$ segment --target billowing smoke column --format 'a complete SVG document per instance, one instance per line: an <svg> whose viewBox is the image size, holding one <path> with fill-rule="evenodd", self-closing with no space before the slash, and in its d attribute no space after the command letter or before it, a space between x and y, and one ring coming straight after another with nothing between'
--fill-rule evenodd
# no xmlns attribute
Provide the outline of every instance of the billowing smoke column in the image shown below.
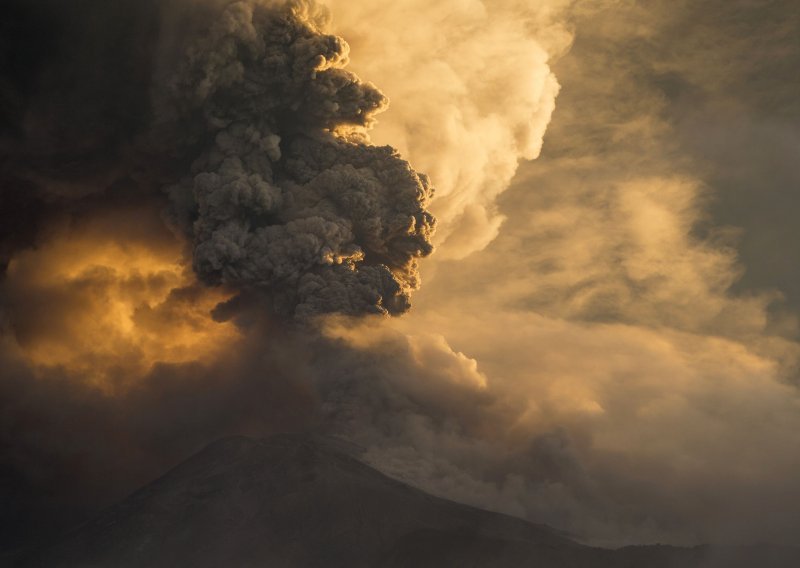
<svg viewBox="0 0 800 568"><path fill-rule="evenodd" d="M340 38L318 32L311 7L306 2L266 3L250 0L228 4L209 28L199 33L177 60L176 68L166 68L170 79L158 101L167 119L183 129L188 120L202 144L188 176L168 190L181 224L193 241L193 268L204 282L264 291L276 312L302 319L322 312L399 314L408 309L410 292L419 286L417 261L430 253L434 218L424 209L433 192L426 177L414 171L392 148L369 146L366 132L375 114L386 107L386 98L374 87L345 70L349 46Z"/></svg>
<svg viewBox="0 0 800 568"><path fill-rule="evenodd" d="M346 70L348 47L342 39L322 33L326 15L314 3L305 1L153 0L7 0L0 18L0 410L0 549L37 532L32 526L70 521L65 501L80 509L93 507L118 491L128 491L213 438L230 433L269 434L277 430L310 428L318 422L318 403L308 376L315 328L282 324L324 313L397 314L409 308L409 294L418 286L417 261L430 253L434 219L426 210L433 188L389 147L371 146L367 133L376 114L387 106L384 95ZM283 317L251 318L258 323L245 330L220 320L253 303Z"/></svg>
<svg viewBox="0 0 800 568"><path fill-rule="evenodd" d="M417 260L431 253L434 218L425 210L433 191L426 177L414 171L392 148L371 146L367 133L376 114L388 106L379 90L345 70L349 47L341 38L323 33L327 13L308 0L184 1L120 5L132 25L127 27L104 6L71 8L40 0L40 12L24 7L38 28L47 23L39 14L54 13L59 20L87 26L86 11L110 28L62 32L66 55L51 54L46 42L37 62L0 87L2 97L22 103L2 118L13 124L0 138L5 156L1 202L29 201L33 217L49 208L85 210L87 196L104 203L122 190L163 203L163 194L168 195L171 222L191 245L193 268L201 281L265 298L271 312L301 320L323 312L400 314L410 307L410 293L419 286ZM26 245L15 231L0 249L6 264L16 248ZM11 22L9 34L20 33Z"/></svg>

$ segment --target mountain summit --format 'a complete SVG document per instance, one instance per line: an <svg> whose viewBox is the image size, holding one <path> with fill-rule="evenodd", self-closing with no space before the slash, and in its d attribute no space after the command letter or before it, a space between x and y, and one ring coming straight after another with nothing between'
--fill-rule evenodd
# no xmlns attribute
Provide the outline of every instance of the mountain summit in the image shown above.
<svg viewBox="0 0 800 568"><path fill-rule="evenodd" d="M727 564L710 560L707 548L631 547L615 551L587 547L565 538L552 529L501 514L485 511L432 496L388 477L350 456L336 441L308 436L282 435L264 441L235 436L219 440L57 542L22 559L19 566L104 568L153 567L396 567L429 567L467 566L563 568L734 566L733 559L757 554L760 566L797 566L800 556L794 551L769 549L773 562L756 548L726 551Z"/></svg>

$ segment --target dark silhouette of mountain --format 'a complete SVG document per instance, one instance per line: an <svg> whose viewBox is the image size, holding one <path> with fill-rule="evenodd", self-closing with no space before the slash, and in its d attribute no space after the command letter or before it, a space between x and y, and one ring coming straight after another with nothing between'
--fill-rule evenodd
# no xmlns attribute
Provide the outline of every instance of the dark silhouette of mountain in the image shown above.
<svg viewBox="0 0 800 568"><path fill-rule="evenodd" d="M261 441L237 436L217 441L161 477L55 543L18 558L17 566L102 568L155 567L229 567L442 567L633 568L800 567L800 554L795 550L770 547L712 550L703 546L689 549L661 546L630 547L614 551L583 546L547 527L438 498L390 478L350 456L336 441L306 436L284 435Z"/></svg>

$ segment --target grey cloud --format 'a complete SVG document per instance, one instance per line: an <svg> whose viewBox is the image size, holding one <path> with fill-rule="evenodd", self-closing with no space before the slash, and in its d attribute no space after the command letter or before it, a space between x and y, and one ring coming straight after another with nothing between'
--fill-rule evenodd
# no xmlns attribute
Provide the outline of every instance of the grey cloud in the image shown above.
<svg viewBox="0 0 800 568"><path fill-rule="evenodd" d="M416 260L431 253L432 217L423 208L432 191L425 177L414 172L391 148L348 143L323 133L314 138L295 138L282 152L280 164L265 162L263 149L237 155L219 146L220 135L216 147L191 182L191 192L199 208L192 229L195 242L194 265L201 278L211 282L261 287L275 299L276 312L300 315L336 311L344 313L377 312L399 313L408 309L410 292L419 286ZM189 191L189 184L173 189L174 194L183 192L182 202ZM228 145L230 136L227 131L222 143ZM257 140L276 140L255 134ZM277 154L281 150L273 146L267 150Z"/></svg>
<svg viewBox="0 0 800 568"><path fill-rule="evenodd" d="M90 46L112 41L112 32L81 18L89 14L115 31L118 20L96 5L70 9L43 2L39 8L58 25L73 21L79 29L57 34L53 46L65 41L64 55L49 55L24 77L5 74L12 90L21 97L27 80L40 89L28 97L24 114L7 116L18 132L8 131L0 140L7 154L2 173L2 201L14 205L25 191L35 218L49 206L81 212L96 197L129 185L128 196L150 202L163 190L172 203L172 221L192 244L193 264L203 282L258 289L272 299L272 310L282 315L304 317L319 313L401 313L409 308L411 292L419 286L417 260L430 254L435 221L427 209L433 187L391 148L371 146L367 131L388 102L378 89L346 70L348 47L342 38L323 33L324 13L314 2L255 1L191 3L175 0L157 10L148 4L139 11L125 4L140 25L113 42L124 42L105 59L87 52ZM18 230L2 239L5 264L18 247L36 242L36 230L26 238ZM19 28L36 24L36 11L20 7ZM71 111L59 114L53 106L59 98ZM108 74L84 76L93 65ZM65 75L73 67L81 72L75 80ZM144 79L129 87L134 77ZM83 120L61 116L76 114Z"/></svg>
<svg viewBox="0 0 800 568"><path fill-rule="evenodd" d="M425 209L434 189L390 147L370 145L368 129L387 101L377 89L346 70L347 44L340 38L320 32L326 14L314 2L63 2L37 0L9 4L2 23L4 48L22 54L19 62L2 61L0 96L15 103L0 110L0 392L1 548L39 534L32 527L68 522L147 479L217 435L246 432L262 436L278 430L316 427L318 403L305 361L311 360L310 331L272 320L307 319L325 312L397 314L409 309L411 292L419 287L418 261L430 253L434 219ZM240 331L227 335L233 324L214 323L210 316L217 288L222 301L233 291L241 294L212 309L217 320L233 320ZM198 337L207 340L195 353L184 353Z"/></svg>
<svg viewBox="0 0 800 568"><path fill-rule="evenodd" d="M381 93L342 68L347 62L348 45L338 37L320 34L311 22L302 20L295 4L269 4L238 2L228 5L198 40L191 42L162 101L175 108L179 119L187 113L203 118L204 137L215 139L193 163L191 177L169 191L177 195L176 206L197 207L187 215L179 210L178 215L192 223L184 227L194 244L193 265L203 281L264 289L277 313L304 318L319 313L400 313L408 309L410 293L418 287L416 260L430 253L434 219L425 209L433 191L425 177L413 171L392 149L369 146L364 130L387 104ZM363 130L336 136L337 128L359 128Z"/></svg>

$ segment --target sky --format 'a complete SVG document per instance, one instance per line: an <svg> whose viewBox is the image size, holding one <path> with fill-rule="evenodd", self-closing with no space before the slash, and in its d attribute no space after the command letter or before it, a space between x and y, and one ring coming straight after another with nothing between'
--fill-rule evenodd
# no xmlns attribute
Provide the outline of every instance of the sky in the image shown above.
<svg viewBox="0 0 800 568"><path fill-rule="evenodd" d="M294 2L286 20L274 3L175 0L166 4L122 2L118 11L92 1L72 9L41 0L38 12L12 6L7 41L27 56L2 62L2 181L0 436L4 485L6 549L86 517L223 434L310 430L347 438L379 469L439 495L553 526L594 545L793 542L800 526L800 394L796 257L800 138L798 13L789 1L495 0Z"/></svg>

